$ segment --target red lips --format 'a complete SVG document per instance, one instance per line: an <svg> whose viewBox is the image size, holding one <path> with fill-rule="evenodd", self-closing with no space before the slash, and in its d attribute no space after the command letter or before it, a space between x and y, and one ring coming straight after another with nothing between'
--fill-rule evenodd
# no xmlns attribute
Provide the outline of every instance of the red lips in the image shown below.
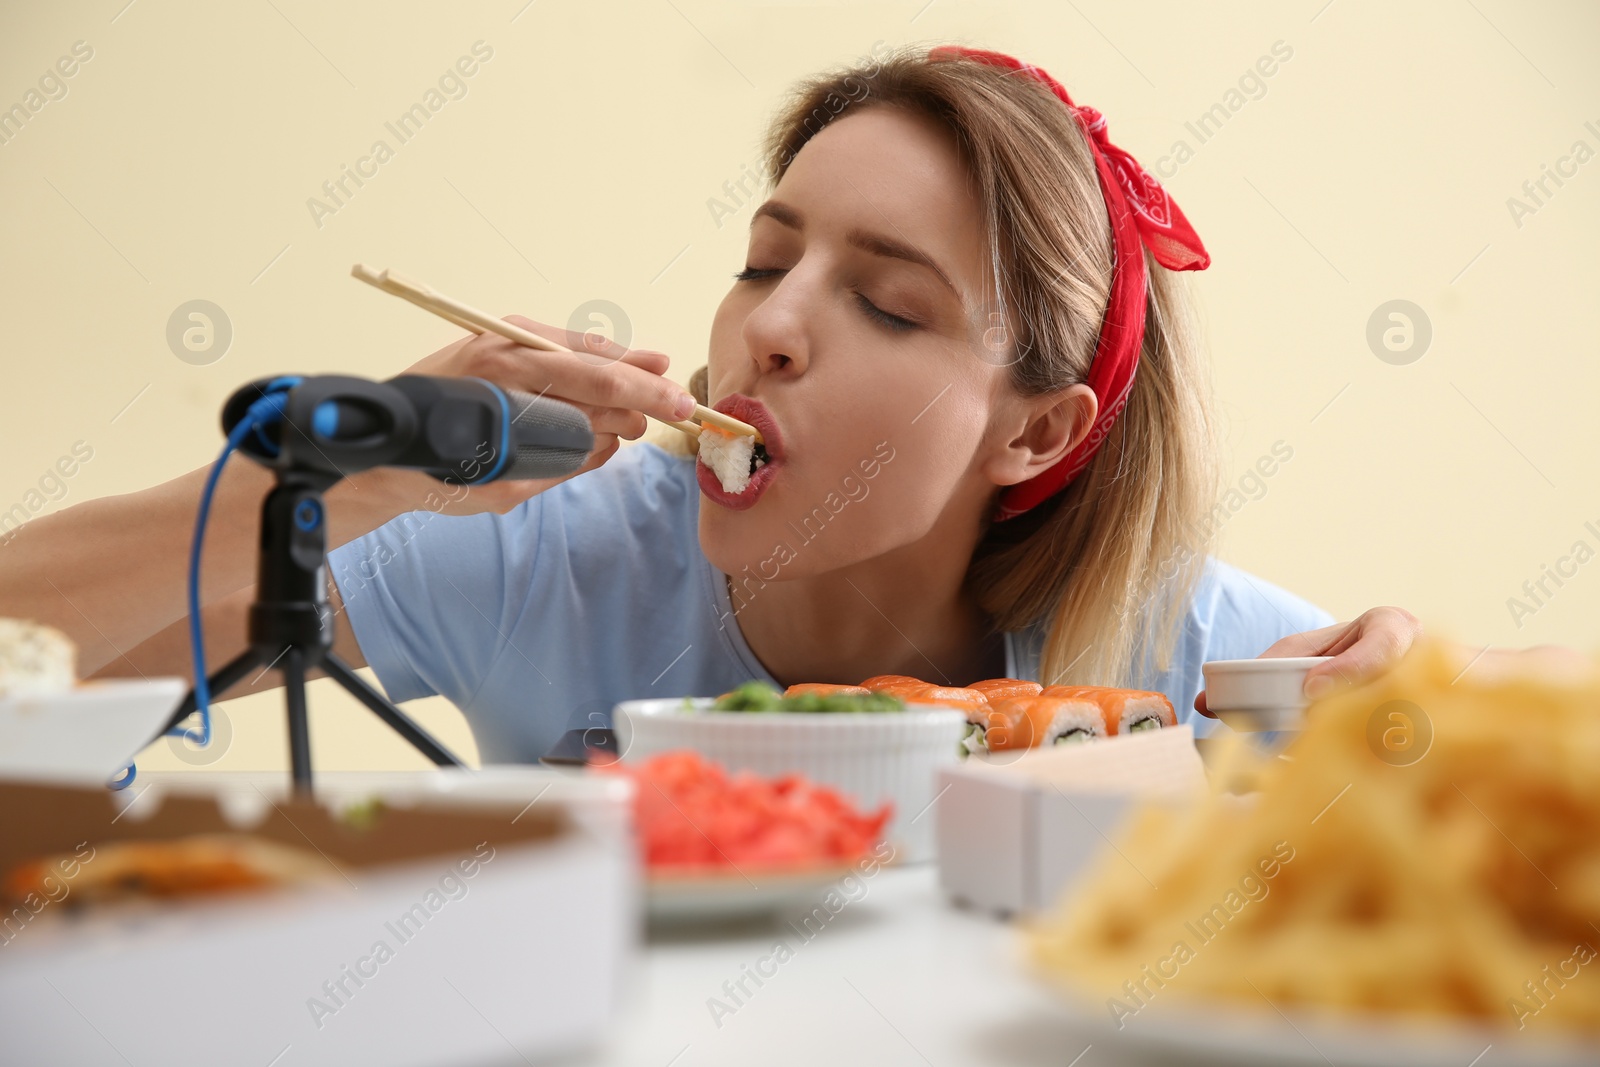
<svg viewBox="0 0 1600 1067"><path fill-rule="evenodd" d="M786 458L781 433L773 416L763 403L746 395L735 393L723 398L713 405L714 410L738 419L754 427L760 432L768 460L751 476L749 484L743 492L736 494L729 493L723 489L717 476L702 462L696 461L697 482L702 492L715 503L731 510L744 510L756 505Z"/></svg>

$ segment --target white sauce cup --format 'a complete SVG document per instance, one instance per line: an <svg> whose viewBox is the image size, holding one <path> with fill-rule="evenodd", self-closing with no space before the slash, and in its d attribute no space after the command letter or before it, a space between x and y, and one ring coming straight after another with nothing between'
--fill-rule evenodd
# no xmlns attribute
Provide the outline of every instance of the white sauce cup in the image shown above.
<svg viewBox="0 0 1600 1067"><path fill-rule="evenodd" d="M1234 730L1248 733L1298 731L1302 728L1307 700L1303 691L1306 677L1310 669L1334 657L1312 656L1211 661L1203 664L1207 709Z"/></svg>

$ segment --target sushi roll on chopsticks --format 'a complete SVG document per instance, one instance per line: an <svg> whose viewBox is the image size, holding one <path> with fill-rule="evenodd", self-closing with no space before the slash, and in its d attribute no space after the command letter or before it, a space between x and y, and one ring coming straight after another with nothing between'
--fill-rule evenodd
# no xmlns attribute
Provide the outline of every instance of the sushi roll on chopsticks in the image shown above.
<svg viewBox="0 0 1600 1067"><path fill-rule="evenodd" d="M723 489L732 495L744 492L755 472L770 460L765 447L752 436L733 433L708 424L703 427L699 435L698 456L717 477Z"/></svg>

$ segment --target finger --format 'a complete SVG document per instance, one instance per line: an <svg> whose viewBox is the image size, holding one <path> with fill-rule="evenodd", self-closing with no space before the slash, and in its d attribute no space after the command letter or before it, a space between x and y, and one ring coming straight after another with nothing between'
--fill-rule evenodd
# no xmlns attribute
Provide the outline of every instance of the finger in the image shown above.
<svg viewBox="0 0 1600 1067"><path fill-rule="evenodd" d="M596 365L568 354L540 352L499 339L500 343L473 352L468 373L483 377L505 388L517 389L539 395L547 395L593 409L620 408L641 412L664 421L678 421L692 413L695 403L691 394L671 380L624 360Z"/></svg>
<svg viewBox="0 0 1600 1067"><path fill-rule="evenodd" d="M1289 658L1331 655L1341 652L1356 640L1357 622L1334 624L1314 630L1287 635L1270 645L1258 658ZM1197 712L1209 718L1216 718L1207 708L1205 693L1203 689L1195 698L1194 707Z"/></svg>
<svg viewBox="0 0 1600 1067"><path fill-rule="evenodd" d="M575 477L601 466L616 454L620 446L620 442L617 436L613 434L598 434L595 439L595 446L591 451L583 466L570 477Z"/></svg>
<svg viewBox="0 0 1600 1067"><path fill-rule="evenodd" d="M548 339L576 353L598 357L608 362L627 362L656 373L664 373L671 361L664 353L644 348L630 349L596 331L577 332L540 323L519 315L509 315L505 320Z"/></svg>
<svg viewBox="0 0 1600 1067"><path fill-rule="evenodd" d="M639 412L626 409L607 408L603 409L584 411L590 422L591 430L597 434L605 433L629 440L637 440L648 431L648 422L645 416Z"/></svg>
<svg viewBox="0 0 1600 1067"><path fill-rule="evenodd" d="M1410 614L1399 609L1379 608L1365 613L1350 624L1351 640L1336 643L1328 652L1333 658L1308 672L1304 688L1307 697L1314 700L1340 687L1358 684L1391 668L1409 649L1421 632L1420 624Z"/></svg>
<svg viewBox="0 0 1600 1067"><path fill-rule="evenodd" d="M628 362L652 373L663 374L670 368L671 362L670 357L666 354L658 351L647 349L630 349L624 359Z"/></svg>
<svg viewBox="0 0 1600 1067"><path fill-rule="evenodd" d="M1258 658L1282 658L1333 655L1347 647L1354 639L1355 622L1345 622L1286 636L1269 646Z"/></svg>

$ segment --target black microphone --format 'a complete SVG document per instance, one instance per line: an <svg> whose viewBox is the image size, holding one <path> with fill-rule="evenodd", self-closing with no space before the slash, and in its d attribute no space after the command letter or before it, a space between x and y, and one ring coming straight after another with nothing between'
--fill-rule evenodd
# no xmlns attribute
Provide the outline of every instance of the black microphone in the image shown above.
<svg viewBox="0 0 1600 1067"><path fill-rule="evenodd" d="M263 379L239 389L223 408L223 429L230 434L259 396L288 387L281 421L246 435L239 449L268 466L314 470L341 477L373 467L392 466L420 470L439 479L479 484L499 479L550 479L570 474L582 466L594 444L588 417L569 403L501 388L481 379L402 375L386 382L332 375Z"/></svg>

